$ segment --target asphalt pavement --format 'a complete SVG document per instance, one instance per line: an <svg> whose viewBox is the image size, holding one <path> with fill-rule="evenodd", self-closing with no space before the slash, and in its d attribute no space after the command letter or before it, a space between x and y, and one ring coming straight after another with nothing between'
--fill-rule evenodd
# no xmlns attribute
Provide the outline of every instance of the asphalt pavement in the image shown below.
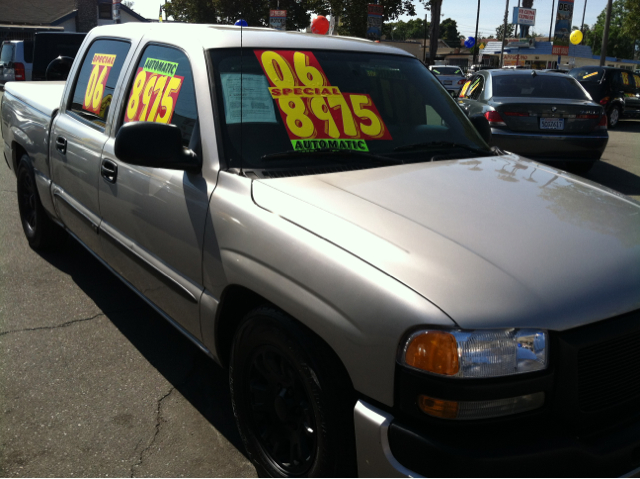
<svg viewBox="0 0 640 479"><path fill-rule="evenodd" d="M255 477L257 473L245 456L234 422L228 390L227 372L213 363L75 242L70 239L59 251L43 254L31 251L23 235L17 210L15 178L0 155L0 477L74 476L163 477ZM586 177L640 201L640 121L622 122L619 129L610 132L610 141L603 158Z"/></svg>

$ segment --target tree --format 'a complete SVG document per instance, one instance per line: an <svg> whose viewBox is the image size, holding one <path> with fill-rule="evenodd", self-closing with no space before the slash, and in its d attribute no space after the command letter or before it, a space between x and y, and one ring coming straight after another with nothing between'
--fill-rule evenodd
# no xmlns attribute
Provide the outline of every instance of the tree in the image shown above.
<svg viewBox="0 0 640 479"><path fill-rule="evenodd" d="M445 41L449 45L453 47L460 47L460 38L461 34L457 29L457 22L450 18L446 18L440 25L441 39Z"/></svg>
<svg viewBox="0 0 640 479"><path fill-rule="evenodd" d="M625 6L627 13L625 17L623 27L624 31L629 37L637 42L640 40L640 2L637 0L625 0Z"/></svg>
<svg viewBox="0 0 640 479"><path fill-rule="evenodd" d="M634 54L634 42L630 40L628 35L625 31L625 19L629 12L626 7L626 0L615 0L612 5L611 18L606 56L631 59ZM606 19L606 7L598 17L597 21L592 28L592 32L589 36L587 45L591 46L592 50L595 55L600 55L601 51L603 32Z"/></svg>
<svg viewBox="0 0 640 479"><path fill-rule="evenodd" d="M504 32L504 26L503 24L496 28L496 36L497 40L505 40L503 32ZM507 24L507 38L513 37L514 33L514 25L512 24Z"/></svg>
<svg viewBox="0 0 640 479"><path fill-rule="evenodd" d="M407 22L401 21L384 23L382 32L386 39L399 40L403 41L411 39L420 39L424 38L424 31L425 27L424 23L424 19L412 19ZM429 26L429 22L427 22L427 29Z"/></svg>

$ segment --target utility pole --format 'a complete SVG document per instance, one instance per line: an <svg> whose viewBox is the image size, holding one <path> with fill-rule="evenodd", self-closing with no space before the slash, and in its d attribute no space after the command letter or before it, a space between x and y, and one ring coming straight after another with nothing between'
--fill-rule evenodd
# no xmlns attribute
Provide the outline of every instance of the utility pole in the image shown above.
<svg viewBox="0 0 640 479"><path fill-rule="evenodd" d="M599 66L604 66L606 58L608 38L611 18L612 0L608 0L605 25L603 35L601 53Z"/></svg>
<svg viewBox="0 0 640 479"><path fill-rule="evenodd" d="M514 34L516 38L518 38L518 34L519 24L516 24L515 28L515 32ZM520 8L520 6L521 0L518 0L518 8ZM519 29L522 30L522 28Z"/></svg>
<svg viewBox="0 0 640 479"><path fill-rule="evenodd" d="M480 4L480 0L478 0L477 19L476 18L475 40L474 51L473 56L472 65L476 64L477 55L477 51L479 50L478 29L479 22Z"/></svg>
<svg viewBox="0 0 640 479"><path fill-rule="evenodd" d="M503 60L504 56L504 49L505 43L507 39L507 30L508 10L509 0L506 0L504 19L503 28L503 35L501 51L500 62L500 67L504 66Z"/></svg>
<svg viewBox="0 0 640 479"><path fill-rule="evenodd" d="M552 34L553 22L555 15L555 0L552 0L552 8L550 25L549 34L549 41L552 42L553 42L552 38Z"/></svg>
<svg viewBox="0 0 640 479"><path fill-rule="evenodd" d="M587 0L585 0L585 2L583 12L581 27L581 31L583 34L583 38L581 42L581 44L584 43L585 39L584 30L584 24L585 16L586 12Z"/></svg>

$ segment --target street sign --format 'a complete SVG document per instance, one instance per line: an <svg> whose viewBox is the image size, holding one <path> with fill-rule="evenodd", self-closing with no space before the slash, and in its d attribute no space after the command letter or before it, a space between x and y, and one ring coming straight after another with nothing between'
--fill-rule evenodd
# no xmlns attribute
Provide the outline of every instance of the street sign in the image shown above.
<svg viewBox="0 0 640 479"><path fill-rule="evenodd" d="M269 23L271 28L282 31L286 30L286 22L287 10L270 10L270 16Z"/></svg>
<svg viewBox="0 0 640 479"><path fill-rule="evenodd" d="M513 12L513 19L512 23L515 24L533 26L535 25L536 9L514 7Z"/></svg>
<svg viewBox="0 0 640 479"><path fill-rule="evenodd" d="M382 30L382 25L383 5L369 4L367 7L368 12L367 25L367 38L371 40L379 40L381 36Z"/></svg>
<svg viewBox="0 0 640 479"><path fill-rule="evenodd" d="M573 12L574 6L574 0L559 0L557 12L553 43L552 54L555 55L562 56L560 55L568 56Z"/></svg>

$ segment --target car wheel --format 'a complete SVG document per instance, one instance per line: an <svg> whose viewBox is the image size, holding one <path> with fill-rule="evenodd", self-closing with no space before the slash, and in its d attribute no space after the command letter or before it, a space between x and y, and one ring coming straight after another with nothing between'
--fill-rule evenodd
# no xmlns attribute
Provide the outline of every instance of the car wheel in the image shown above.
<svg viewBox="0 0 640 479"><path fill-rule="evenodd" d="M566 170L572 173L580 175L584 175L588 173L592 168L595 164L595 161L588 161L584 162L574 162L568 163L565 167Z"/></svg>
<svg viewBox="0 0 640 479"><path fill-rule="evenodd" d="M28 155L24 154L20 160L17 173L17 192L19 212L24 233L31 247L36 250L41 250L50 248L59 245L66 235L63 229L53 223L45 211L39 197L36 185L35 174Z"/></svg>
<svg viewBox="0 0 640 479"><path fill-rule="evenodd" d="M353 409L355 401L352 387L342 365L333 352L311 332L281 311L271 308L260 308L248 314L238 330L233 342L230 372L231 393L235 419L249 456L261 477L335 477L356 475L355 446L353 428Z"/></svg>
<svg viewBox="0 0 640 479"><path fill-rule="evenodd" d="M608 128L612 129L613 128L617 127L618 124L620 119L620 113L621 115L620 108L617 106L613 106L610 111L608 115Z"/></svg>

